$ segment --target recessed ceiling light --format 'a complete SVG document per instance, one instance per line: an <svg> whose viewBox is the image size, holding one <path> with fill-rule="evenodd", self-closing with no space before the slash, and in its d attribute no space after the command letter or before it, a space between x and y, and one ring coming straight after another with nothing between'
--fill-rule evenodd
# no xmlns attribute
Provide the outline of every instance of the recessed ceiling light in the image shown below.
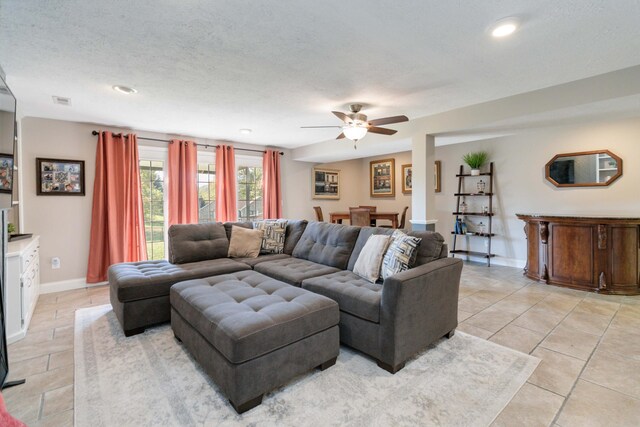
<svg viewBox="0 0 640 427"><path fill-rule="evenodd" d="M111 88L116 91L125 94L133 94L137 93L137 90L133 88L125 86L119 85L115 85Z"/></svg>
<svg viewBox="0 0 640 427"><path fill-rule="evenodd" d="M518 21L514 18L506 18L498 21L492 26L490 30L492 36L496 38L500 38L508 36L512 34L517 30L518 26Z"/></svg>
<svg viewBox="0 0 640 427"><path fill-rule="evenodd" d="M244 128L246 129L241 129L238 131L242 134L243 134L247 135L252 133L252 129L250 129Z"/></svg>

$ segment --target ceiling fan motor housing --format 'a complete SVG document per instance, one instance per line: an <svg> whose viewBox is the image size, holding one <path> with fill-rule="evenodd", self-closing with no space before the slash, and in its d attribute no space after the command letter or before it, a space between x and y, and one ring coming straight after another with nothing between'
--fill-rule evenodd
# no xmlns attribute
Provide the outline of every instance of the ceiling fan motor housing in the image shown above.
<svg viewBox="0 0 640 427"><path fill-rule="evenodd" d="M364 122L367 122L367 115L359 113L352 113L347 115L352 121L356 124Z"/></svg>

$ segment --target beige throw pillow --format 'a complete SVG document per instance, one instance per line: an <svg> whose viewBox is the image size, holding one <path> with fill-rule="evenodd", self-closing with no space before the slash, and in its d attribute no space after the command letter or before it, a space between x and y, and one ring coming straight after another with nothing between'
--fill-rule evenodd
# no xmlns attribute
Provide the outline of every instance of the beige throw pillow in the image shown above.
<svg viewBox="0 0 640 427"><path fill-rule="evenodd" d="M236 226L232 226L230 242L229 247L228 256L234 258L255 258L259 255L261 247L264 230L257 230Z"/></svg>
<svg viewBox="0 0 640 427"><path fill-rule="evenodd" d="M358 257L354 266L354 273L368 281L374 283L378 280L381 268L382 261L390 241L390 235L371 235L365 244Z"/></svg>

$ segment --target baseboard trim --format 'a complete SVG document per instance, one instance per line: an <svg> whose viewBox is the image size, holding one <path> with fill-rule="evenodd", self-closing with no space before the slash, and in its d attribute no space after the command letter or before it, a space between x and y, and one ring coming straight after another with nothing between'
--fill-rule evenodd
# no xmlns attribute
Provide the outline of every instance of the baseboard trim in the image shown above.
<svg viewBox="0 0 640 427"><path fill-rule="evenodd" d="M77 279L72 279L54 282L44 283L40 284L40 294L45 294L65 291L86 288L94 287L104 285L109 282L104 282L88 284L87 283L85 278L79 278Z"/></svg>
<svg viewBox="0 0 640 427"><path fill-rule="evenodd" d="M509 258L497 256L492 258L491 259L491 265L497 265L518 268L522 269L526 266L526 261L512 258ZM460 254L456 254L456 257L460 258L464 260L472 261L482 263L486 263L486 258L468 255Z"/></svg>

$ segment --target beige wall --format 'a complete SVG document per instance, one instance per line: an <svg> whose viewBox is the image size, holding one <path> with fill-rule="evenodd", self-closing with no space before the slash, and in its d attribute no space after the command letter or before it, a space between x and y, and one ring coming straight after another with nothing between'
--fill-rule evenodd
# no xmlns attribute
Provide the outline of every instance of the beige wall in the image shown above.
<svg viewBox="0 0 640 427"><path fill-rule="evenodd" d="M401 164L411 164L411 152L408 151L391 155L380 156L344 161L333 163L317 164L302 162L289 162L287 170L283 164L283 180L285 184L285 216L290 218L315 219L313 206L320 206L323 210L325 222L329 220L329 212L348 211L349 207L361 205L376 205L379 211L401 212L405 206L410 206L407 215L407 222L411 216L411 194L403 194L401 184L402 175ZM395 162L395 197L370 197L369 176L370 160L394 158ZM312 172L313 166L340 170L341 188L340 200L317 199L312 199Z"/></svg>
<svg viewBox="0 0 640 427"><path fill-rule="evenodd" d="M90 134L93 129L111 130L117 132L128 132L132 130L89 124L27 117L22 119L22 159L23 199L20 204L24 209L24 221L23 232L41 235L40 243L41 283L47 283L71 280L83 280L86 275L88 258L95 163L96 137ZM36 196L35 157L85 160L85 196ZM295 176L297 165L293 165L288 150L282 150L286 153L282 160L282 169ZM171 136L156 133L136 131L137 135L165 139ZM61 261L61 269L51 269L51 257L59 257ZM289 207L286 179L284 174L284 205ZM197 142L215 145L217 141L195 138ZM264 149L264 148L243 144L233 144L237 147ZM140 145L159 145L139 140ZM243 152L238 154L247 155Z"/></svg>
<svg viewBox="0 0 640 427"><path fill-rule="evenodd" d="M438 222L436 229L451 243L454 218L451 213L455 210L457 182L456 176L463 154L474 151L486 150L495 165L495 210L493 250L499 257L496 262L511 265L523 266L526 259L526 242L523 231L523 223L516 218L515 213L533 213L639 215L640 211L640 198L637 193L640 186L640 119L629 120L523 131L511 136L488 140L436 147L436 159L442 161L442 192L436 195L437 216ZM557 188L544 179L544 166L555 154L608 148L623 159L623 176L607 187ZM472 249L484 251L483 239L463 237L472 241ZM467 203L481 206L480 202L467 197ZM480 217L471 220L478 223ZM466 187L470 192L474 188ZM472 179L467 179L471 185Z"/></svg>

